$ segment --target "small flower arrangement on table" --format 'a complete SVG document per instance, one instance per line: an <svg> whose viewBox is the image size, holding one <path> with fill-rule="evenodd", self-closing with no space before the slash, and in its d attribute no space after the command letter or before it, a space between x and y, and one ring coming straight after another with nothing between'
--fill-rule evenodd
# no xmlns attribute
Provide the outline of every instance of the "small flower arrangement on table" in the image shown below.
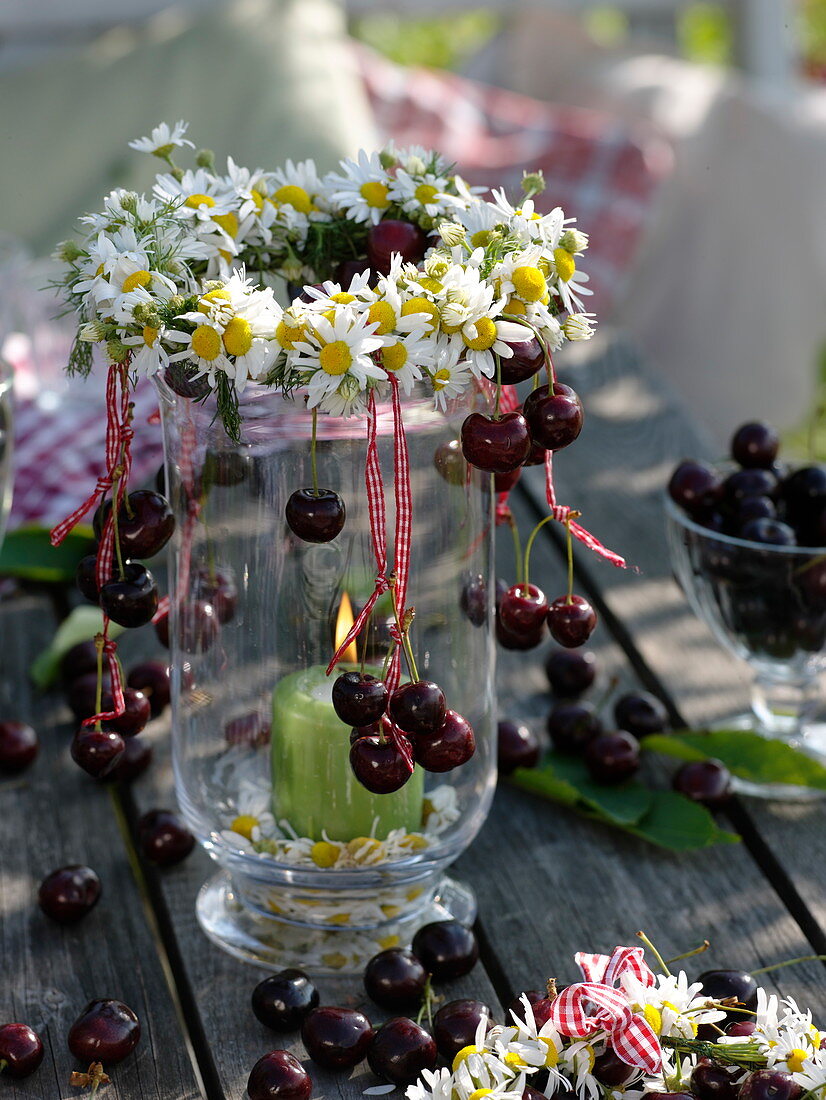
<svg viewBox="0 0 826 1100"><path fill-rule="evenodd" d="M346 505L337 492L319 485L314 471L317 415L364 416L367 422L366 482L378 573L375 590L329 663L328 675L363 630L379 597L389 591L397 624L381 680L361 673L342 673L333 696L340 718L358 727L378 723L378 732L351 748L352 770L369 789L388 793L408 781L415 761L436 771L461 765L474 751L473 730L447 706L439 686L419 679L409 639L414 610L405 604L413 523L403 406L414 385L425 386L440 409L470 386L487 396L494 413L473 412L464 422L457 448L467 463L494 476L499 521L511 522L506 495L523 465L545 463L549 515L575 536L619 566L625 563L575 522L578 514L556 502L551 456L577 439L584 417L577 393L556 380L552 354L567 342L591 337L595 318L583 308L588 278L577 266L589 242L559 207L540 215L532 200L545 186L540 174L524 177L522 198L513 205L501 190L486 199L451 170L438 153L416 148L363 152L323 177L310 160L272 170L242 168L229 159L225 175L218 173L209 150L196 153L196 168L183 170L172 154L192 144L181 121L130 144L166 162L149 196L118 190L107 196L102 212L84 217L85 238L57 248L65 267L61 287L79 322L68 370L86 375L96 346L109 363L107 469L87 501L52 533L55 544L94 506L99 546L80 570L81 590L103 609L105 620L132 627L167 615L150 572L133 558L155 554L171 535L170 512L162 496L128 492L132 419L129 391L139 377L163 372L166 383L183 398L199 401L214 393L218 413L231 440L240 436L239 396L251 381L305 401L314 483L295 487L284 518L298 537L310 542L332 541L346 523ZM550 604L528 577L529 542L520 576L500 604L500 639L518 649L538 644L547 625L562 645L581 645L597 620L588 602L570 591ZM396 440L394 466L397 524L393 574L388 575L382 477L376 444L376 400L390 395ZM123 691L114 649L105 627L98 646L110 662L111 700L99 702L84 736L91 741L124 713ZM272 290L277 279L294 284L294 302L282 307ZM534 389L521 407L512 385L533 378ZM79 763L100 758L98 743L75 751ZM447 761L434 746L447 738L452 745ZM412 681L400 687L402 652ZM376 740L386 765L375 768Z"/></svg>

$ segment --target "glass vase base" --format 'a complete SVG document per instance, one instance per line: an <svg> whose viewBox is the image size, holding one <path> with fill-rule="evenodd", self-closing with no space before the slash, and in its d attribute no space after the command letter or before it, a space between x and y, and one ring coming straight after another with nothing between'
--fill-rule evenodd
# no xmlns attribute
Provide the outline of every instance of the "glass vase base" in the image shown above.
<svg viewBox="0 0 826 1100"><path fill-rule="evenodd" d="M298 967L316 976L343 976L361 974L368 960L379 951L392 946L408 946L418 928L433 921L454 919L465 925L473 924L477 911L475 894L469 887L447 876L443 877L430 901L406 920L389 921L374 928L315 927L266 916L243 904L234 888L230 874L221 871L203 885L197 898L196 913L200 926L210 940L235 957L259 966L275 969Z"/></svg>
<svg viewBox="0 0 826 1100"><path fill-rule="evenodd" d="M748 711L719 723L720 728L753 731L769 739L783 741L813 757L826 767L826 721L809 723L797 734L779 736L776 732L761 727L753 711ZM805 803L818 801L826 798L826 791L804 786L782 783L755 783L735 776L732 780L732 788L736 794L766 800Z"/></svg>

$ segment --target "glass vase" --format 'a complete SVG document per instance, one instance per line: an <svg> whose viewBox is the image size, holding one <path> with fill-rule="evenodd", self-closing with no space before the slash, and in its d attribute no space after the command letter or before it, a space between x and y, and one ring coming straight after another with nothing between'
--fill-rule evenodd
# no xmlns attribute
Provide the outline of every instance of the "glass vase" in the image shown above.
<svg viewBox="0 0 826 1100"><path fill-rule="evenodd" d="M220 868L197 898L198 919L209 937L236 956L272 966L302 965L316 973L355 973L381 948L408 943L421 924L453 916L467 923L476 915L472 891L445 876L445 869L468 846L486 817L495 785L492 512L491 478L472 474L450 444L480 394L464 396L439 412L423 391L402 399L412 495L413 534L407 606L416 609L410 637L420 678L438 681L450 707L471 721L477 748L468 763L440 774L416 768L410 780L395 794L372 794L358 783L349 764L350 728L338 719L331 704L332 683L341 670L360 668L380 677L392 640L393 606L388 591L380 597L360 638L331 676L325 673L336 644L374 590L377 570L365 484L366 430L364 418L318 417L316 455L318 486L338 491L347 506L345 527L333 541L319 545L297 539L285 522L285 504L294 490L312 486L311 417L300 397L290 400L263 386L248 386L240 400L240 443L231 443L217 417L213 395L202 401L178 395L161 376L157 381L164 432L167 491L178 521L170 549L169 631L173 673L173 753L177 796L185 820ZM377 437L387 514L389 571L394 567L394 422L389 399L377 401Z"/></svg>

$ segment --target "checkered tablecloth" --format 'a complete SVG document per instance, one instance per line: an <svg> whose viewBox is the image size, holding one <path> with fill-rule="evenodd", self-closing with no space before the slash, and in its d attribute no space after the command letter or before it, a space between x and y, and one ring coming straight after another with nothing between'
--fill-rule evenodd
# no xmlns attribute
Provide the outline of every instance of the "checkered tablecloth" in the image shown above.
<svg viewBox="0 0 826 1100"><path fill-rule="evenodd" d="M381 137L401 145L416 144L439 149L471 184L498 184L517 195L523 170L543 170L549 188L537 203L540 209L560 205L592 236L585 267L592 279L594 311L603 318L609 311L644 226L654 192L671 165L669 147L657 136L644 130L633 132L602 114L553 106L443 72L399 67L358 45L355 52ZM85 389L83 399L66 397L51 408L38 397L18 394L15 413L15 485L10 526L36 522L51 526L68 514L88 495L102 471L105 428L103 384L98 390ZM151 478L162 460L160 428L147 422L156 409L152 385L144 382L136 393L135 434L132 481L135 486ZM34 378L34 364L21 357L13 364L19 373ZM59 342L50 346L50 355L61 355Z"/></svg>

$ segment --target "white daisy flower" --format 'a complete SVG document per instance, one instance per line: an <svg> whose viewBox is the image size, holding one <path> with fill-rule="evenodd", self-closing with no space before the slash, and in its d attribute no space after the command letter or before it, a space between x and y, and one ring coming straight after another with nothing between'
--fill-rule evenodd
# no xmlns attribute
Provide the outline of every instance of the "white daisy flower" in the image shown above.
<svg viewBox="0 0 826 1100"><path fill-rule="evenodd" d="M182 345L182 349L169 355L169 362L188 361L214 385L217 371L221 370L233 377L234 367L226 353L222 339L222 331L205 316L195 313L182 315L182 319L191 320L195 325L193 332L189 333L173 329L168 330L165 335L165 342Z"/></svg>
<svg viewBox="0 0 826 1100"><path fill-rule="evenodd" d="M296 369L305 373L308 392L308 407L317 407L324 396L338 392L345 398L354 398L368 387L368 379L381 380L385 377L384 371L372 361L370 354L382 346L382 339L374 335L375 327L365 315L356 313L349 306L339 306L332 318L316 313L306 315L305 338L295 344L290 354L290 363ZM346 376L347 384L343 393L339 390Z"/></svg>
<svg viewBox="0 0 826 1100"><path fill-rule="evenodd" d="M407 395L411 392L414 384L422 378L422 367L432 365L435 356L436 348L435 342L421 330L408 334L394 334L385 336L386 342L377 354L377 360L386 371L396 379L402 391Z"/></svg>
<svg viewBox="0 0 826 1100"><path fill-rule="evenodd" d="M572 1081L573 1087L579 1097L589 1100L601 1100L602 1094L602 1084L591 1074L596 1054L593 1043L595 1039L592 1037L588 1040L575 1041L564 1047L560 1055L559 1068L566 1078Z"/></svg>
<svg viewBox="0 0 826 1100"><path fill-rule="evenodd" d="M270 189L270 174L259 167L252 171L245 167L237 165L232 158L227 157L227 177L226 182L234 192L238 205L238 217L243 220L251 216L260 216L265 209Z"/></svg>
<svg viewBox="0 0 826 1100"><path fill-rule="evenodd" d="M311 300L305 303L308 309L326 311L339 305L351 304L368 301L372 301L375 296L369 285L370 279L370 272L366 271L353 275L350 284L345 290L340 283L331 280L327 280L319 286L310 285L303 287L303 294Z"/></svg>
<svg viewBox="0 0 826 1100"><path fill-rule="evenodd" d="M676 975L657 975L655 985L646 986L629 972L622 975L621 985L634 1011L640 1013L658 1035L691 1039L696 1036L697 1026L702 1023L714 1023L725 1018L725 1012L719 1009L704 1007L708 999L702 992L701 982L689 983L685 972L681 971Z"/></svg>
<svg viewBox="0 0 826 1100"><path fill-rule="evenodd" d="M442 831L459 817L458 799L455 788L449 784L442 784L427 792L423 804L423 813L424 831L426 835L433 835Z"/></svg>
<svg viewBox="0 0 826 1100"><path fill-rule="evenodd" d="M423 213L433 219L451 213L464 205L461 199L447 192L448 179L423 170L418 174L412 175L400 167L389 185L388 197L410 215L415 216Z"/></svg>
<svg viewBox="0 0 826 1100"><path fill-rule="evenodd" d="M330 220L326 208L327 204L322 181L318 174L314 161L310 159L296 163L288 159L283 167L271 172L272 190L268 200L278 209L286 207L310 220Z"/></svg>
<svg viewBox="0 0 826 1100"><path fill-rule="evenodd" d="M580 296L591 296L594 292L585 285L589 282L589 275L576 269L576 262L574 256L566 250L561 248L554 248L553 253L553 272L556 276L556 282L552 285L552 289L561 299L565 309L571 313L582 313L584 308Z"/></svg>
<svg viewBox="0 0 826 1100"><path fill-rule="evenodd" d="M491 284L481 279L477 270L453 268L444 279L445 294L440 309L442 331L449 335L452 343L461 351L472 373L476 376L494 377L495 371L495 353L507 359L513 357L513 351L505 341L524 341L524 326L505 320L495 320L504 305L505 299L494 300L494 289Z"/></svg>
<svg viewBox="0 0 826 1100"><path fill-rule="evenodd" d="M570 313L561 326L564 336L571 341L583 341L592 338L596 330L595 327L597 323L595 315L591 313Z"/></svg>
<svg viewBox="0 0 826 1100"><path fill-rule="evenodd" d="M195 149L194 143L184 137L189 125L180 119L171 129L166 123L161 123L152 130L150 136L137 139L129 142L128 147L140 152L147 152L162 158L167 158L174 148L188 146Z"/></svg>
<svg viewBox="0 0 826 1100"><path fill-rule="evenodd" d="M508 201L503 189L497 190L492 191L493 200L490 205L498 220L508 224L510 231L526 242L537 241L550 248L556 248L566 222L563 211L558 206L549 213L543 216L536 211L533 199L524 199L519 207L515 207Z"/></svg>
<svg viewBox="0 0 826 1100"><path fill-rule="evenodd" d="M324 190L332 202L344 210L348 217L356 222L378 224L391 202L389 195L391 180L381 163L379 153L368 154L360 149L357 161L341 160L342 173L331 173L324 179Z"/></svg>
<svg viewBox="0 0 826 1100"><path fill-rule="evenodd" d="M391 267L391 275L380 279L375 289L373 299L368 306L369 320L377 325L376 334L382 336L393 334L427 333L433 331L438 321L438 311L426 302L416 302L417 295L410 286L404 292L400 291L397 280L393 276ZM422 287L416 286L414 290L419 291Z"/></svg>
<svg viewBox="0 0 826 1100"><path fill-rule="evenodd" d="M159 209L158 204L151 198L122 188L118 188L109 193L104 201L102 213L84 215L79 219L81 223L89 227L90 232L97 232L130 222L149 223L156 219Z"/></svg>
<svg viewBox="0 0 826 1100"><path fill-rule="evenodd" d="M134 370L139 376L150 377L167 364L169 359L167 351L163 345L163 330L144 325L140 333L133 335L123 335L119 337L122 344L134 349L130 363L130 369Z"/></svg>

